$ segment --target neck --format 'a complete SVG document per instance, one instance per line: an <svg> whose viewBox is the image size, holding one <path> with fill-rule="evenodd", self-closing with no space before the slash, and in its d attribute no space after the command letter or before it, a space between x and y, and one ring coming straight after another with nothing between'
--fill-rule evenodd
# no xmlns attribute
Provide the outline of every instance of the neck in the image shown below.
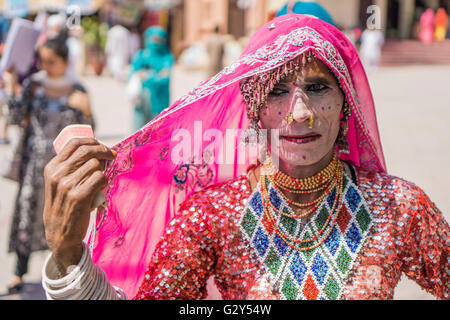
<svg viewBox="0 0 450 320"><path fill-rule="evenodd" d="M301 178L305 178L313 176L318 173L322 170L330 163L333 158L334 149L331 149L322 159L315 163L310 165L293 165L284 161L281 159L279 159L279 170L284 173L291 177L299 179Z"/></svg>

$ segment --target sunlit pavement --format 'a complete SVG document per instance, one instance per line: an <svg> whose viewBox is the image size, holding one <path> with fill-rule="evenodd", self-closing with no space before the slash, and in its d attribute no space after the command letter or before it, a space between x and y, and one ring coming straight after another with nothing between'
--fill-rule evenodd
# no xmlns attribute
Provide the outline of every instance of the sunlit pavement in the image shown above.
<svg viewBox="0 0 450 320"><path fill-rule="evenodd" d="M446 182L450 180L450 171L448 165L450 161L450 130L448 126L450 117L450 66L415 66L413 67L397 67L383 68L369 77L376 105L378 121L388 170L391 174L405 178L421 187L444 213L446 219L450 222L450 202ZM132 110L125 93L125 85L108 77L90 77L84 77L83 82L90 93L96 121L96 134L99 140L111 146L130 134ZM17 184L0 178L0 299L46 299L40 284L42 263L49 252L38 252L33 254L29 266L29 272L24 278L26 285L20 295L6 295L6 286L14 272L15 256L7 253L8 238L14 199L17 188ZM173 73L171 102L200 82L204 77L201 71L188 73L177 66ZM413 282L403 277L395 293L395 299L433 299L433 297L422 290ZM6 146L0 146L0 159L6 150ZM14 138L16 131L11 127L10 137Z"/></svg>

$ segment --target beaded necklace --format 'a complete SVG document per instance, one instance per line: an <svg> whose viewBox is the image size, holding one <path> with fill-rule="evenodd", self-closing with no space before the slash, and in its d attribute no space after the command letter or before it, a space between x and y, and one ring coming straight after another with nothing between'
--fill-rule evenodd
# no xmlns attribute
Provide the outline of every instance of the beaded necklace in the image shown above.
<svg viewBox="0 0 450 320"><path fill-rule="evenodd" d="M326 196L316 203L317 208L306 224L302 224L281 190L273 181L275 172L265 173L264 178L259 180L257 185L249 199L240 221L241 230L246 243L253 249L265 272L264 276L272 286L272 290L279 293L282 299L338 299L342 296L346 280L372 226L372 218L366 202L357 185L345 174L341 163L333 180L328 186L329 192L325 192Z"/></svg>
<svg viewBox="0 0 450 320"><path fill-rule="evenodd" d="M335 153L333 155L333 159L324 169L312 177L299 179L290 177L282 172L274 168L270 156L267 156L267 160L264 164L264 169L262 172L267 174L268 179L273 186L279 193L282 198L291 205L300 208L313 207L299 215L293 215L294 218L301 218L307 216L316 210L318 206L337 184L340 178L342 165L338 160ZM309 202L303 203L296 202L287 198L280 189L296 194L311 194L325 189L324 193L314 200ZM286 213L276 211L279 210L272 206L274 210L283 215ZM262 185L265 186L264 180ZM270 201L266 204L270 205Z"/></svg>
<svg viewBox="0 0 450 320"><path fill-rule="evenodd" d="M273 181L270 176L261 175L260 180L260 187L263 205L268 220L272 225L275 231L290 247L301 251L313 249L322 244L330 234L333 226L336 223L338 215L342 202L343 178L343 169L339 161L337 166L333 165L336 169L333 177L338 178L333 183L333 187L335 191L335 195L331 211L321 229L313 236L309 238L300 240L288 235L287 233L282 230L280 226L276 224L276 219L272 212L273 211L283 216L296 219L299 218L306 217L317 209L316 201L320 199L320 204L325 197L329 195L329 189L317 199L307 204L314 203L313 207L300 215L296 214L290 214L276 208L270 199L266 182L266 180ZM322 235L329 225L332 216L335 211L336 213L333 223L322 238L314 244L304 247L297 246L300 244L310 243L316 240L320 236ZM288 199L284 196L282 192L278 193L283 199L289 203ZM276 190L275 183L271 186ZM300 205L305 206L305 203Z"/></svg>
<svg viewBox="0 0 450 320"><path fill-rule="evenodd" d="M327 196L336 185L336 184L338 180L338 175L336 174L333 179L330 183L325 189L325 192L316 199L312 201L304 203L302 203L296 202L287 198L278 188L274 180L271 176L267 176L270 182L274 187L274 188L278 190L285 201L294 206L301 208L309 207L310 206L315 206L317 209L317 204L319 204L322 202L323 198Z"/></svg>
<svg viewBox="0 0 450 320"><path fill-rule="evenodd" d="M335 180L335 175L339 165L340 164L335 153L334 152L332 161L322 170L313 176L304 178L294 178L287 175L279 170L275 169L270 157L269 155L265 164L264 164L266 172L275 172L273 179L274 184L283 190L293 193L302 194L317 192L325 189L329 186L331 182Z"/></svg>

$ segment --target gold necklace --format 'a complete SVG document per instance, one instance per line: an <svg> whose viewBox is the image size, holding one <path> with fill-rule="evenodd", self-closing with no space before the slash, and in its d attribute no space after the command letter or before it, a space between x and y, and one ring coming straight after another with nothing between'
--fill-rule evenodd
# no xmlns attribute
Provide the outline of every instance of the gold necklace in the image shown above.
<svg viewBox="0 0 450 320"><path fill-rule="evenodd" d="M337 193L330 213L325 223L321 229L317 234L312 237L308 239L300 240L292 237L284 233L279 226L275 226L275 230L279 236L280 236L287 241L291 242L296 244L307 243L314 241L325 231L331 220L332 214L336 208L336 207L340 207L340 205L342 201L341 196L342 192L340 192L338 193ZM342 185L340 182L338 187L340 191L342 191ZM324 241L329 233L328 232L324 238L323 236L323 238L319 244ZM330 229L332 229L331 226ZM289 242L288 245L290 245Z"/></svg>
<svg viewBox="0 0 450 320"><path fill-rule="evenodd" d="M323 200L330 192L324 192L320 197L309 203L297 203L290 200L281 192L275 188L273 184L273 188L278 191L279 195L288 203L304 208L305 207L312 206L312 208L300 214L291 215L276 208L273 204L268 193L268 189L266 184L264 180L261 183L261 193L264 204L268 204L272 209L281 215L292 218L296 219L305 217L316 210L318 206ZM329 189L332 190L336 186L337 182L334 182L332 187ZM271 181L270 177L268 181Z"/></svg>
<svg viewBox="0 0 450 320"><path fill-rule="evenodd" d="M339 161L335 153L334 152L332 161L322 170L313 176L305 178L294 178L287 175L274 167L269 154L264 165L266 172L275 172L273 180L275 184L280 188L286 191L294 193L308 193L317 192L326 189L335 178L336 171L338 167Z"/></svg>
<svg viewBox="0 0 450 320"><path fill-rule="evenodd" d="M329 184L322 195L321 195L316 199L310 202L304 203L296 202L287 198L278 188L274 181L272 177L268 177L269 180L272 184L274 189L278 191L283 199L290 204L297 207L302 208L310 206L321 202L325 196L329 194L332 189L336 186L337 176L335 176L335 179L330 182L330 186Z"/></svg>
<svg viewBox="0 0 450 320"><path fill-rule="evenodd" d="M300 251L312 250L324 242L328 237L336 221L342 206L343 180L343 165L338 160L337 171L335 177L336 178L335 182L330 190L334 188L336 189L336 194L331 211L324 225L316 235L308 239L300 240L292 237L284 233L278 225L276 225L276 219L270 209L272 209L282 215L293 218L303 217L315 210L308 210L307 214L303 213L300 215L291 215L277 209L272 203L268 194L268 189L265 181L265 177L261 174L260 183L260 188L263 200L263 206L269 221L278 235L283 238L290 247ZM336 216L330 228L319 242L311 246L305 247L301 247L296 244L313 242L315 240L325 231L331 220L332 215L336 208L337 208ZM284 197L280 191L279 193ZM270 177L268 181L271 181Z"/></svg>

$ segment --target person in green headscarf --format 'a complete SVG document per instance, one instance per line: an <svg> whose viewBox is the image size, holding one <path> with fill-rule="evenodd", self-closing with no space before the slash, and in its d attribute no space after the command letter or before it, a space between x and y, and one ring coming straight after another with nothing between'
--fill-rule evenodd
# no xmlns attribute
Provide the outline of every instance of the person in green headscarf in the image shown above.
<svg viewBox="0 0 450 320"><path fill-rule="evenodd" d="M147 29L144 34L144 48L138 51L132 59L130 78L137 73L142 85L140 97L135 105L133 120L133 130L136 131L154 118L164 109L169 106L169 90L170 72L174 62L174 58L167 44L168 35L165 30L158 26L152 26Z"/></svg>

